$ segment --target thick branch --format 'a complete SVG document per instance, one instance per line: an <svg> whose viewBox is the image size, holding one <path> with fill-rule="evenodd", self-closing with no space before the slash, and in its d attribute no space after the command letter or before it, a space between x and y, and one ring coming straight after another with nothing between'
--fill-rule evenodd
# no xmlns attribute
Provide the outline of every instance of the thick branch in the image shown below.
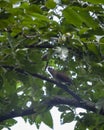
<svg viewBox="0 0 104 130"><path fill-rule="evenodd" d="M24 47L28 48L54 48L55 46L48 43L44 43L42 44L36 45L38 44L28 45Z"/></svg>
<svg viewBox="0 0 104 130"><path fill-rule="evenodd" d="M20 117L29 115L34 114L36 113L33 108L28 108L30 109L21 110L21 109L17 111L15 110L16 111L12 111L2 116L0 116L0 122L2 122L9 119L17 117L18 117L22 116Z"/></svg>
<svg viewBox="0 0 104 130"><path fill-rule="evenodd" d="M29 75L39 78L43 80L45 80L49 82L57 85L57 87L61 88L62 89L72 96L77 100L78 100L79 102L83 100L75 93L71 90L65 85L54 80L48 78L42 75L36 73L32 73L25 71L22 69L13 67L13 66L2 65L1 67L4 67L5 69L14 70L17 72L27 75Z"/></svg>
<svg viewBox="0 0 104 130"><path fill-rule="evenodd" d="M62 104L71 106L78 107L91 111L94 111L92 112L97 113L97 110L95 106L95 103L85 100L84 99L83 103L79 103L76 99L72 98L71 99L58 96L56 96L50 100L48 104L53 105L58 105Z"/></svg>
<svg viewBox="0 0 104 130"><path fill-rule="evenodd" d="M98 114L103 115L104 115L104 109L99 110L98 108L97 110L96 103L86 100L83 100L83 102L80 102L74 98L70 99L69 98L65 98L57 96L55 97L50 100L49 99L48 105L52 106L50 105L55 106L53 105L57 106L55 105L62 105L60 104L72 106L77 108L78 107L85 109L89 111L91 111Z"/></svg>
<svg viewBox="0 0 104 130"><path fill-rule="evenodd" d="M89 101L85 101L84 100L85 104L83 102L83 104L78 102L76 99L72 98L72 99L60 97L61 96L56 96L54 97L53 97L50 99L51 98L47 99L47 98L43 101L40 103L44 106L46 106L46 108L49 107L51 107L59 105L66 105L73 106L77 108L78 107L83 108L85 109L93 112L96 113L98 112L95 106L95 103ZM31 108L30 108L23 110L21 110L21 109L17 111L13 111L2 116L0 116L0 122L1 122L8 119L15 118L13 117L25 116L37 113L39 112L35 110L35 107ZM104 110L103 113L99 113L99 114L104 115Z"/></svg>

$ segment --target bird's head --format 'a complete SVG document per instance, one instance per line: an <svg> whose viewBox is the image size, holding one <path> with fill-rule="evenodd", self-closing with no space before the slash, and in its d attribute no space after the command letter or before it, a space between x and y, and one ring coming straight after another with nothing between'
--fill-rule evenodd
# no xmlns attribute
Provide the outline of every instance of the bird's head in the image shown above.
<svg viewBox="0 0 104 130"><path fill-rule="evenodd" d="M48 71L51 72L53 71L53 68L49 67L48 66Z"/></svg>
<svg viewBox="0 0 104 130"><path fill-rule="evenodd" d="M49 67L48 68L49 73L53 76L54 75L56 75L56 72L53 68Z"/></svg>

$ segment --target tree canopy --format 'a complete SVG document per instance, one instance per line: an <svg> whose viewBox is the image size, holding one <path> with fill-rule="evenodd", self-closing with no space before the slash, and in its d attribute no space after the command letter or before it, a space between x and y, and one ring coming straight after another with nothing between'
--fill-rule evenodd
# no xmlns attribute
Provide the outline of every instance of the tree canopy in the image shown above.
<svg viewBox="0 0 104 130"><path fill-rule="evenodd" d="M43 122L50 127L53 128L53 121L50 112L53 106L56 106L61 113L62 113L60 119L63 124L73 121L77 121L75 126L75 130L104 130L104 61L104 0L54 0L0 0L0 129L5 128L5 127L9 129L13 125L17 123L14 117L18 117L20 116L31 124L35 123L38 129L42 121ZM72 83L70 84L65 83L63 78L61 77L59 73L64 73L63 77L64 76L69 77ZM75 110L79 107L79 108L83 108L87 111L77 115ZM55 75L50 74L47 67L53 68ZM62 79L59 82L58 78ZM58 79L56 76L57 73Z"/></svg>

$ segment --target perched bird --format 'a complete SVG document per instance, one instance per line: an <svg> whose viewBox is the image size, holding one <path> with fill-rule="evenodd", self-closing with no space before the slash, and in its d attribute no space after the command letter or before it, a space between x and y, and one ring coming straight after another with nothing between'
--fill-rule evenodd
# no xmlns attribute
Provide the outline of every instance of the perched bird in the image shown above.
<svg viewBox="0 0 104 130"><path fill-rule="evenodd" d="M67 83L65 84L71 85L72 83L72 79L68 77L68 76L61 72L59 72L55 70L52 68L48 67L48 70L53 77L55 79L60 82Z"/></svg>

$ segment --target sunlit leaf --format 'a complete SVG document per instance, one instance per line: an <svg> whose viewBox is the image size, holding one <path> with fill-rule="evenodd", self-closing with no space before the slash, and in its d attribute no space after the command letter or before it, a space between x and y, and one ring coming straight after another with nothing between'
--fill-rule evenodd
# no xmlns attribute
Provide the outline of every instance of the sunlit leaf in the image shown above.
<svg viewBox="0 0 104 130"><path fill-rule="evenodd" d="M50 9L54 9L56 5L57 4L53 1L55 0L48 0L46 3L46 7L48 7Z"/></svg>

